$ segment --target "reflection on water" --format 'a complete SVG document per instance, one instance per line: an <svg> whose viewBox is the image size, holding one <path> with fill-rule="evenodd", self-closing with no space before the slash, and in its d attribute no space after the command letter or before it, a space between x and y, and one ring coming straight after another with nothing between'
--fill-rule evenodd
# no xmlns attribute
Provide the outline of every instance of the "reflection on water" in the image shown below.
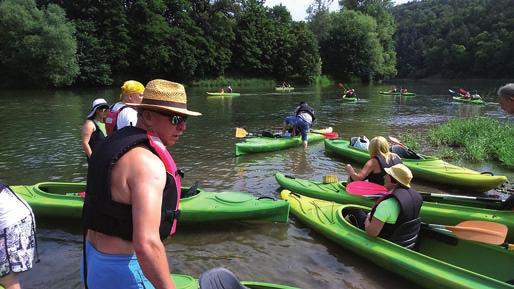
<svg viewBox="0 0 514 289"><path fill-rule="evenodd" d="M342 180L346 179L343 160L325 154L323 142L309 144L306 150L300 147L286 150L238 157L234 157L235 127L243 127L251 133L281 125L283 117L291 113L300 101L306 101L315 108L317 115L315 129L330 126L344 138L359 135L392 135L399 136L407 130L422 134L431 127L455 117L474 117L484 115L506 120L495 101L494 92L504 81L479 81L458 83L425 81L404 81L396 83L417 93L417 97L399 97L379 95L378 91L390 89L390 84L379 86L355 85L359 101L351 103L342 101L336 88L323 88L299 87L289 93L277 93L272 89L237 89L241 97L209 97L204 89L188 89L190 109L202 112L204 116L188 119L187 130L177 145L171 150L177 163L185 172L184 186L199 181L200 187L213 191L249 191L257 195L277 197L278 186L273 177L277 171L303 178L320 180L325 175L336 175ZM196 275L213 266L227 266L243 279L277 282L307 288L416 288L417 286L393 274L384 274L382 269L325 239L292 218L289 224L256 223L217 224L197 227L179 227L178 234L165 245L173 272ZM81 127L93 99L102 97L112 103L118 100L118 89L83 89L77 90L0 91L0 134L0 180L9 184L32 184L46 180L85 181L86 163L80 144ZM41 262L22 278L27 288L81 288L79 273L81 249L81 229L77 222L71 223L64 220L38 220ZM449 87L472 85L477 89L488 103L484 107L451 102L447 92ZM456 159L453 163L484 171L493 171L514 180L514 172L496 163L470 163ZM415 186L422 191L441 192L441 188L418 182Z"/></svg>

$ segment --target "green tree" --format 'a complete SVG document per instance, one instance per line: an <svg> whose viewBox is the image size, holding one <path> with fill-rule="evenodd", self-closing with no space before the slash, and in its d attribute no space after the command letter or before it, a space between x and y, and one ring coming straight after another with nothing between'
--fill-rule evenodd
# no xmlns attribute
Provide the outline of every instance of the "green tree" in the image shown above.
<svg viewBox="0 0 514 289"><path fill-rule="evenodd" d="M337 78L342 79L349 79L354 76L360 78L364 81L368 81L374 78L381 71L378 70L383 63L382 55L383 50L380 44L376 30L376 22L374 18L357 11L351 10L346 10L341 13L331 13L331 17L332 27L329 33L330 37L324 41L320 43L320 52L323 63L323 71Z"/></svg>
<svg viewBox="0 0 514 289"><path fill-rule="evenodd" d="M34 0L5 0L0 2L0 32L0 40L1 44L0 49L0 68L3 72L0 77L2 84L6 86L32 86L45 87L52 86L57 87L70 85L78 73L77 53L77 43L73 36L74 26L66 20L64 11L58 5L49 5L45 8L39 9Z"/></svg>

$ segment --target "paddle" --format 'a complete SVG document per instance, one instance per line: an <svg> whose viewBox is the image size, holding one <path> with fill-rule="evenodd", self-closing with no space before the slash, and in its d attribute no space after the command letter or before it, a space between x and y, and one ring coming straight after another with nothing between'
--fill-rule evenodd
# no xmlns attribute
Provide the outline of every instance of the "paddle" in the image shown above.
<svg viewBox="0 0 514 289"><path fill-rule="evenodd" d="M428 226L432 228L439 229L445 229L451 231L457 238L465 240L470 240L489 244L500 245L504 244L507 234L508 229L506 225L498 223L486 221L479 221L474 220L470 221L464 221L454 226L442 225L429 224Z"/></svg>
<svg viewBox="0 0 514 289"><path fill-rule="evenodd" d="M253 136L253 134L248 133L244 128L236 127L236 131L235 136L237 138L243 138L249 136Z"/></svg>
<svg viewBox="0 0 514 289"><path fill-rule="evenodd" d="M383 186L371 182L365 181L353 181L346 186L346 191L351 194L356 195L366 196L381 195L387 193L387 189ZM436 193L422 192L418 192L425 200L430 197L444 199L453 199L474 200L494 203L501 202L499 203L505 202L500 199L495 198L479 197L459 195L442 194Z"/></svg>
<svg viewBox="0 0 514 289"><path fill-rule="evenodd" d="M404 148L409 152L413 154L419 158L420 159L426 159L423 156L417 153L413 150L408 147L402 143L396 138L391 136L388 136L388 139L392 142L399 145Z"/></svg>
<svg viewBox="0 0 514 289"><path fill-rule="evenodd" d="M346 191L354 195L359 195L363 196L370 195L385 194L387 193L387 189L383 186L378 184L366 181L354 181L346 185Z"/></svg>

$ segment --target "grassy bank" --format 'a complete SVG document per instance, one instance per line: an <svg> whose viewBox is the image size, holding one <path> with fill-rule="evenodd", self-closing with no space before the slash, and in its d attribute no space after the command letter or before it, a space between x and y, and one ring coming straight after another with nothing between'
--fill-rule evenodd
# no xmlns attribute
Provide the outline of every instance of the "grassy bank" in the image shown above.
<svg viewBox="0 0 514 289"><path fill-rule="evenodd" d="M440 148L439 156L444 158L453 157L457 154L467 159L474 161L478 161L491 160L498 161L509 167L514 167L514 127L490 118L467 118L465 119L454 119L438 127L429 130L427 137L428 142L432 145ZM415 147L416 142L411 140Z"/></svg>

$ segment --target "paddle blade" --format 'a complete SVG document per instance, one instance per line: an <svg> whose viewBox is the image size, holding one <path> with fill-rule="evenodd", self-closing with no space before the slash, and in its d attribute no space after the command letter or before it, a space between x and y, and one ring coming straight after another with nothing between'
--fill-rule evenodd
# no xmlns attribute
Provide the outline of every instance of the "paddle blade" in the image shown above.
<svg viewBox="0 0 514 289"><path fill-rule="evenodd" d="M498 223L486 221L465 221L460 223L455 226L446 226L447 229L451 231L460 239L476 241L490 244L499 245L504 243L506 238L508 229L506 225Z"/></svg>
<svg viewBox="0 0 514 289"><path fill-rule="evenodd" d="M396 138L392 136L388 136L389 141L390 141L403 147L404 147L406 146L402 143Z"/></svg>
<svg viewBox="0 0 514 289"><path fill-rule="evenodd" d="M245 129L237 127L236 129L236 133L235 134L236 138L243 138L247 136L248 134L248 133Z"/></svg>
<svg viewBox="0 0 514 289"><path fill-rule="evenodd" d="M310 132L315 133L322 134L326 133L330 133L333 132L333 128L332 127L328 127L324 129L311 129Z"/></svg>
<svg viewBox="0 0 514 289"><path fill-rule="evenodd" d="M326 132L328 133L323 133L324 137L327 139L335 139L339 138L339 136L337 132Z"/></svg>
<svg viewBox="0 0 514 289"><path fill-rule="evenodd" d="M366 195L385 194L387 193L387 189L383 186L371 182L363 181L353 181L346 186L346 191L354 195Z"/></svg>

